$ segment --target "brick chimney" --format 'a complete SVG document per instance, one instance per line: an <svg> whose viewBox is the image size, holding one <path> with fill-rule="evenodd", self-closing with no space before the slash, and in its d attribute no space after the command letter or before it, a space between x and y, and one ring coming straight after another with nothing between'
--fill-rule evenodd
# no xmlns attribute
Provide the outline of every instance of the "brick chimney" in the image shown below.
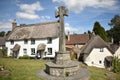
<svg viewBox="0 0 120 80"><path fill-rule="evenodd" d="M16 27L17 26L16 19L14 19L12 23L12 29L13 31Z"/></svg>

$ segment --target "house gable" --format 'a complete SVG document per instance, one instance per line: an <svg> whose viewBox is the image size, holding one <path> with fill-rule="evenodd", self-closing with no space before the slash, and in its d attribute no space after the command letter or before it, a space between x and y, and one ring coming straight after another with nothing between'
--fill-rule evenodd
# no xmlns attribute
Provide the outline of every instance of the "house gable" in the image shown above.
<svg viewBox="0 0 120 80"><path fill-rule="evenodd" d="M113 52L109 46L107 44L101 37L97 35L93 35L89 41L88 40L88 44L87 42L84 47L83 46L82 50L80 54L80 58L82 54L83 58L84 63L85 63L89 66L94 66L104 68L105 67L104 64L105 57L110 56L112 56Z"/></svg>

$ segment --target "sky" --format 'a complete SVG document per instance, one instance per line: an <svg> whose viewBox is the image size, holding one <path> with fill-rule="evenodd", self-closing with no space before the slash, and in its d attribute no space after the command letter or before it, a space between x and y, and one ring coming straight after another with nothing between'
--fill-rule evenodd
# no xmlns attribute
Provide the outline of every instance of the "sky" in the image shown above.
<svg viewBox="0 0 120 80"><path fill-rule="evenodd" d="M112 18L116 15L120 15L120 0L0 0L0 31L6 31L6 32L12 29L12 23L14 19L16 19L17 25L24 24L33 24L45 22L57 21L60 18L55 18L55 11L57 11L59 6L65 6L69 11L69 15L64 17L65 19L65 31L68 32L68 30L71 34L74 33L83 34L83 33L88 31L88 30L92 31L94 24L96 21L100 22L101 26L105 28L105 30L109 30L110 28L110 26L108 24Z"/></svg>

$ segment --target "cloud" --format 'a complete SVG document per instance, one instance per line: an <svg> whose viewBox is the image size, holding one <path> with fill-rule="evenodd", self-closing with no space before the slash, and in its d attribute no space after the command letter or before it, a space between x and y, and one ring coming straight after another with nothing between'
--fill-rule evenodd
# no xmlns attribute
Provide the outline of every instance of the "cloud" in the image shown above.
<svg viewBox="0 0 120 80"><path fill-rule="evenodd" d="M33 20L41 18L39 16L35 14L31 14L23 12L17 12L16 15L18 18L22 19Z"/></svg>
<svg viewBox="0 0 120 80"><path fill-rule="evenodd" d="M21 19L33 20L41 18L36 14L36 11L41 11L45 9L40 5L40 2L36 1L38 2L36 2L32 4L20 4L18 5L21 10L21 12L16 12L16 16Z"/></svg>
<svg viewBox="0 0 120 80"><path fill-rule="evenodd" d="M11 30L12 26L11 22L0 22L0 31L6 31Z"/></svg>
<svg viewBox="0 0 120 80"><path fill-rule="evenodd" d="M69 23L65 23L65 30L66 34L69 30L70 33L80 33L78 32L83 31L81 27L81 29L77 27L72 27Z"/></svg>
<svg viewBox="0 0 120 80"><path fill-rule="evenodd" d="M116 0L52 0L53 2L64 3L65 5L66 6L72 11L76 12L74 13L79 13L84 10L84 9L88 7L97 8L104 8L109 9L114 8L117 2Z"/></svg>

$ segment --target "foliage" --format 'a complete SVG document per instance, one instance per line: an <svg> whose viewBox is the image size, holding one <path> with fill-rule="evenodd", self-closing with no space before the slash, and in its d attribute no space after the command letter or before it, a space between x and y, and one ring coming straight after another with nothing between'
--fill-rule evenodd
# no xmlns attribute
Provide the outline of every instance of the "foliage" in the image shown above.
<svg viewBox="0 0 120 80"><path fill-rule="evenodd" d="M116 72L120 72L120 59L116 56L114 56L112 62L113 71L116 73Z"/></svg>
<svg viewBox="0 0 120 80"><path fill-rule="evenodd" d="M11 31L5 32L6 31L1 31L0 33L0 37L3 37L9 35Z"/></svg>
<svg viewBox="0 0 120 80"><path fill-rule="evenodd" d="M100 23L96 21L94 24L94 26L93 30L95 34L100 36L103 40L108 41L107 34L105 30L100 24Z"/></svg>
<svg viewBox="0 0 120 80"><path fill-rule="evenodd" d="M92 33L89 29L86 33L85 31L84 34L92 34Z"/></svg>
<svg viewBox="0 0 120 80"><path fill-rule="evenodd" d="M0 33L0 37L4 37L5 33L6 32L2 31Z"/></svg>
<svg viewBox="0 0 120 80"><path fill-rule="evenodd" d="M20 56L19 59L29 59L31 58L27 55L23 55L25 56Z"/></svg>
<svg viewBox="0 0 120 80"><path fill-rule="evenodd" d="M2 48L4 49L0 49L0 57L6 57L7 55L7 48L5 47Z"/></svg>
<svg viewBox="0 0 120 80"><path fill-rule="evenodd" d="M120 39L119 34L120 36L120 16L119 15L115 15L114 18L112 18L109 24L111 27L111 28L108 32L108 36L114 39L114 43L119 44Z"/></svg>

